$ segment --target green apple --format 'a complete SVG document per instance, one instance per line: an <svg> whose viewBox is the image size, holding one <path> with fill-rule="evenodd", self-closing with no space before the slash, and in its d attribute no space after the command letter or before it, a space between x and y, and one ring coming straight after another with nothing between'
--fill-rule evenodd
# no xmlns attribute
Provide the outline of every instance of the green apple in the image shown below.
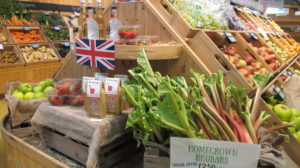
<svg viewBox="0 0 300 168"><path fill-rule="evenodd" d="M292 112L289 107L283 104L278 104L274 106L274 111L281 120L284 121L289 122L292 116Z"/></svg>
<svg viewBox="0 0 300 168"><path fill-rule="evenodd" d="M44 91L43 90L43 87L39 85L37 87L36 85L33 89L34 94L35 93Z"/></svg>
<svg viewBox="0 0 300 168"><path fill-rule="evenodd" d="M22 92L16 91L18 92L14 91L12 95L13 96L17 97L22 100L24 99L24 94Z"/></svg>
<svg viewBox="0 0 300 168"><path fill-rule="evenodd" d="M54 84L53 80L47 79L49 80L45 80L47 87L50 86L52 86L53 88Z"/></svg>
<svg viewBox="0 0 300 168"><path fill-rule="evenodd" d="M18 90L24 94L26 94L28 92L32 92L32 86L28 83L25 83L21 84L18 88Z"/></svg>
<svg viewBox="0 0 300 168"><path fill-rule="evenodd" d="M268 104L270 104L274 106L274 105L278 104L278 102L275 98L274 96L270 96L266 98L268 99L267 100Z"/></svg>
<svg viewBox="0 0 300 168"><path fill-rule="evenodd" d="M46 87L44 90L44 94L45 94L49 93L53 88L54 90L54 87L50 86Z"/></svg>
<svg viewBox="0 0 300 168"><path fill-rule="evenodd" d="M12 95L17 93L18 92L19 92L17 89L13 91Z"/></svg>
<svg viewBox="0 0 300 168"><path fill-rule="evenodd" d="M288 128L290 132L294 134L295 132L296 134L296 129L294 127L290 127Z"/></svg>
<svg viewBox="0 0 300 168"><path fill-rule="evenodd" d="M297 118L300 117L300 113L297 109L293 108L291 108L292 114L291 121L292 121Z"/></svg>
<svg viewBox="0 0 300 168"><path fill-rule="evenodd" d="M294 125L295 130L300 130L300 117L295 118L291 123Z"/></svg>
<svg viewBox="0 0 300 168"><path fill-rule="evenodd" d="M33 99L38 99L46 97L44 96L46 95L42 92L38 92L34 94Z"/></svg>
<svg viewBox="0 0 300 168"><path fill-rule="evenodd" d="M273 110L273 105L269 104L267 104L268 107L272 110Z"/></svg>
<svg viewBox="0 0 300 168"><path fill-rule="evenodd" d="M35 94L32 92L27 92L24 96L24 100L28 100L33 99L33 98Z"/></svg>
<svg viewBox="0 0 300 168"><path fill-rule="evenodd" d="M297 132L293 134L298 141L300 141L300 131Z"/></svg>
<svg viewBox="0 0 300 168"><path fill-rule="evenodd" d="M47 86L47 82L45 81L41 81L40 83L39 81L39 86L43 86L42 87L44 90Z"/></svg>

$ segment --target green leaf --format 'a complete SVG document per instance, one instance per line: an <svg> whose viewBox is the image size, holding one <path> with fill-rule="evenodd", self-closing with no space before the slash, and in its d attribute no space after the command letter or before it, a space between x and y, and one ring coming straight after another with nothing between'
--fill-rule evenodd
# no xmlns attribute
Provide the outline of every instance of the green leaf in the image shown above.
<svg viewBox="0 0 300 168"><path fill-rule="evenodd" d="M137 61L138 64L140 68L141 68L146 72L152 77L154 77L154 73L150 64L147 58L145 51L145 49L144 48L140 50L138 54Z"/></svg>

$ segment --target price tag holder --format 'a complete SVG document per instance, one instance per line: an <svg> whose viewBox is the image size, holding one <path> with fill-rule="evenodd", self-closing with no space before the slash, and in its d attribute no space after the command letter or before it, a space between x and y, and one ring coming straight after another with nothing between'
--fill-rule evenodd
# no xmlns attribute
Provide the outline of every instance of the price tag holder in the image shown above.
<svg viewBox="0 0 300 168"><path fill-rule="evenodd" d="M3 44L0 43L0 50L3 50L4 49Z"/></svg>
<svg viewBox="0 0 300 168"><path fill-rule="evenodd" d="M276 37L281 38L280 34L279 33L275 33Z"/></svg>
<svg viewBox="0 0 300 168"><path fill-rule="evenodd" d="M23 27L24 32L25 31L27 31L31 30L30 27L27 26Z"/></svg>
<svg viewBox="0 0 300 168"><path fill-rule="evenodd" d="M285 93L284 93L280 87L276 86L274 88L274 92L276 93L275 98L280 101L283 101L286 97Z"/></svg>
<svg viewBox="0 0 300 168"><path fill-rule="evenodd" d="M60 26L56 26L55 25L54 30L59 31L61 30L61 27Z"/></svg>
<svg viewBox="0 0 300 168"><path fill-rule="evenodd" d="M286 34L282 33L282 37L287 38Z"/></svg>
<svg viewBox="0 0 300 168"><path fill-rule="evenodd" d="M251 32L249 32L249 36L252 37L250 38L256 41L258 41L259 40L257 36L256 37L255 33Z"/></svg>
<svg viewBox="0 0 300 168"><path fill-rule="evenodd" d="M49 16L51 14L48 12L44 12L44 15Z"/></svg>
<svg viewBox="0 0 300 168"><path fill-rule="evenodd" d="M256 167L259 159L260 145L256 144L237 143L233 142L211 140L171 137L170 153L170 168L225 168L252 168Z"/></svg>
<svg viewBox="0 0 300 168"><path fill-rule="evenodd" d="M227 32L225 30L224 35L226 40L230 43L236 43L237 41L233 35L231 34L233 33Z"/></svg>
<svg viewBox="0 0 300 168"><path fill-rule="evenodd" d="M15 15L16 13L17 15L21 13L19 11L15 11Z"/></svg>
<svg viewBox="0 0 300 168"><path fill-rule="evenodd" d="M39 48L39 44L32 44L32 48L34 49Z"/></svg>
<svg viewBox="0 0 300 168"><path fill-rule="evenodd" d="M263 38L268 41L270 40L270 39L268 35L263 29L259 27L258 29L257 27L258 32L262 34Z"/></svg>
<svg viewBox="0 0 300 168"><path fill-rule="evenodd" d="M66 47L70 47L70 42L64 42L64 46Z"/></svg>

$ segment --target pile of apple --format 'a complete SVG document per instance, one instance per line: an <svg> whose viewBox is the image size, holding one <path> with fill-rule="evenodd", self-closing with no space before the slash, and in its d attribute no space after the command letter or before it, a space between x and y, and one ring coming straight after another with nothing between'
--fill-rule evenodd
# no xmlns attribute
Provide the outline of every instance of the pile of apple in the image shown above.
<svg viewBox="0 0 300 168"><path fill-rule="evenodd" d="M278 104L279 102L273 97L275 96L269 96L268 98L267 96L268 107L273 110L278 117L282 122L286 124L290 123L293 126L288 128L298 141L300 141L300 111L296 110L298 109L290 108L283 104Z"/></svg>
<svg viewBox="0 0 300 168"><path fill-rule="evenodd" d="M18 97L21 100L27 100L44 98L47 93L54 89L54 82L51 80L46 80L39 82L40 83L36 86L34 86L28 83L22 83L17 89L13 91L12 96Z"/></svg>
<svg viewBox="0 0 300 168"><path fill-rule="evenodd" d="M84 103L84 99L82 95L81 86L81 81L76 79L71 79L67 78L69 79L64 79L56 84L55 89L48 94L48 98L49 102L53 105L63 105L82 106Z"/></svg>
<svg viewBox="0 0 300 168"><path fill-rule="evenodd" d="M274 43L270 41L267 41L268 48L269 46L283 61L287 61L289 57L289 53L286 51L281 49Z"/></svg>
<svg viewBox="0 0 300 168"><path fill-rule="evenodd" d="M264 47L256 47L253 43L249 42L249 43L253 48L258 55L262 57L268 65L273 71L277 70L281 65L280 61L278 59L274 53L273 50L268 47L262 46Z"/></svg>
<svg viewBox="0 0 300 168"><path fill-rule="evenodd" d="M230 62L235 65L235 66L240 73L251 83L252 81L252 76L258 74L263 74L267 73L267 69L262 67L262 63L258 62L251 56L250 55L245 57L240 56L237 52L235 48L236 47L230 46L228 47L224 45L224 46L221 47L221 49Z"/></svg>
<svg viewBox="0 0 300 168"><path fill-rule="evenodd" d="M248 31L252 31L257 32L257 26L250 21L248 21L243 18L239 16L238 16L240 20L246 28Z"/></svg>

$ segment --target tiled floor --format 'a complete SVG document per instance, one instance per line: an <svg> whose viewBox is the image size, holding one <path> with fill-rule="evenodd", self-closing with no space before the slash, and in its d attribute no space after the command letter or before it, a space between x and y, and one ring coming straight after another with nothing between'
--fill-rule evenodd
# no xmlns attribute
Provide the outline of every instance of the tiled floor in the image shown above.
<svg viewBox="0 0 300 168"><path fill-rule="evenodd" d="M3 145L2 136L1 136L0 137L0 168L6 168L5 163L5 155ZM6 103L2 100L0 100L0 120L4 119L3 118L7 113L7 107ZM0 131L0 136L1 134L1 133Z"/></svg>

